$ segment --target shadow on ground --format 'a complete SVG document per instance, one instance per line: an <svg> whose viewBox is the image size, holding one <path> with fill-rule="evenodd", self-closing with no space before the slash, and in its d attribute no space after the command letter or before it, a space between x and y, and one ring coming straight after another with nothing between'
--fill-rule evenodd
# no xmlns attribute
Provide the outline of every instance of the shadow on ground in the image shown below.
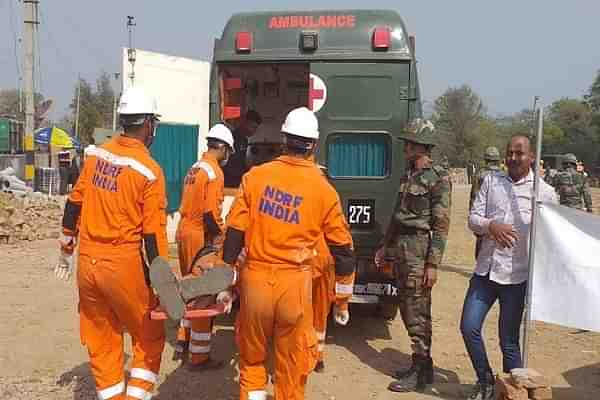
<svg viewBox="0 0 600 400"><path fill-rule="evenodd" d="M390 383L393 379L393 375L396 370L407 368L411 365L411 355L389 347L380 349L374 347L368 342L376 339L391 340L391 322L377 315L376 307L368 305L362 305L358 307L354 307L351 313L355 317L348 327L337 327L330 319L328 330L328 342L344 347L358 358L361 363L386 376L390 377ZM459 376L453 371L435 367L435 384L428 389L427 394L444 399L463 398L469 391L472 385L461 385Z"/></svg>

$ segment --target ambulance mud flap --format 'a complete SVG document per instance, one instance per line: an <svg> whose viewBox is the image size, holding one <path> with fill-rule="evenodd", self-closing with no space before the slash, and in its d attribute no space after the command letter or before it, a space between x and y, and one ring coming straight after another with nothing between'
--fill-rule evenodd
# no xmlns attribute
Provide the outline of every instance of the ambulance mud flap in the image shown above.
<svg viewBox="0 0 600 400"><path fill-rule="evenodd" d="M185 310L185 304L179 292L179 285L177 279L172 270L170 265L167 260L162 257L155 257L150 266L150 283L157 293L160 303L165 309L169 317L174 320L179 320L184 316Z"/></svg>

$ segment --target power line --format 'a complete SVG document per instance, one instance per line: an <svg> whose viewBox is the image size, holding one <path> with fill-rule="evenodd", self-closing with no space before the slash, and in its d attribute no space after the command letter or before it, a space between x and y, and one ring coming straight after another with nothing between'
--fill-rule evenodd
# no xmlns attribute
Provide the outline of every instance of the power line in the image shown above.
<svg viewBox="0 0 600 400"><path fill-rule="evenodd" d="M59 63L64 67L69 70L75 75L77 75L77 72L72 63L69 62L70 58L64 56L64 55L59 48L55 43L57 42L54 37L50 28L50 23L45 19L46 17L44 13L43 17L41 13L40 14L40 18L44 18L46 22L43 26L47 41L54 50L56 54Z"/></svg>

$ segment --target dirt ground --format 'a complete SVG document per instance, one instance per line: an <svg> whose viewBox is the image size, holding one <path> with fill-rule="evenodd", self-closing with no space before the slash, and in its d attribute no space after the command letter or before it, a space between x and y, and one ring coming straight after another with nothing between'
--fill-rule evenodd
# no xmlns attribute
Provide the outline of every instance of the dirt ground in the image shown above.
<svg viewBox="0 0 600 400"><path fill-rule="evenodd" d="M394 370L408 364L410 356L409 342L400 318L388 323L373 317L373 309L353 309L351 325L345 329L331 326L327 340L325 373L311 375L306 396L310 400L419 399L460 399L470 389L474 376L458 327L460 313L473 262L473 239L466 227L467 186L455 188L449 246L438 284L433 293L434 337L433 355L436 366L436 384L424 395L390 393L386 389ZM79 342L76 289L73 281L67 283L56 281L52 275L52 267L57 258L56 241L49 240L12 246L0 245L0 266L2 273L0 286L0 399L96 399L94 384L89 371L86 352ZM591 400L600 398L600 334L575 330L537 322L530 346L530 365L548 376L554 387L554 400ZM163 400L180 399L236 399L238 390L237 354L233 341L232 317L220 318L215 329L214 356L227 360L227 366L222 370L193 375L170 360L175 329L172 323L168 325L168 343L165 349L160 381L154 398ZM496 371L502 366L497 337L497 307L488 318L485 330L490 358ZM595 204L600 206L600 189L594 189Z"/></svg>

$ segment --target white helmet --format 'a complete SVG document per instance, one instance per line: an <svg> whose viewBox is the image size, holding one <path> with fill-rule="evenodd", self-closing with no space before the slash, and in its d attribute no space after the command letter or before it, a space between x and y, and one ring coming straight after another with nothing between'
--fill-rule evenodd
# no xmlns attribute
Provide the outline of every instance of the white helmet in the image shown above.
<svg viewBox="0 0 600 400"><path fill-rule="evenodd" d="M231 131L228 127L220 123L213 126L209 131L207 135L207 139L211 139L210 138L219 140L227 144L233 151L234 147L234 139Z"/></svg>
<svg viewBox="0 0 600 400"><path fill-rule="evenodd" d="M319 139L318 121L314 113L305 107L300 107L289 112L281 129L282 132L308 139L315 140Z"/></svg>
<svg viewBox="0 0 600 400"><path fill-rule="evenodd" d="M150 96L147 96L143 89L138 87L130 87L124 91L121 97L118 109L118 113L121 115L153 115L158 118L159 117L156 99Z"/></svg>

